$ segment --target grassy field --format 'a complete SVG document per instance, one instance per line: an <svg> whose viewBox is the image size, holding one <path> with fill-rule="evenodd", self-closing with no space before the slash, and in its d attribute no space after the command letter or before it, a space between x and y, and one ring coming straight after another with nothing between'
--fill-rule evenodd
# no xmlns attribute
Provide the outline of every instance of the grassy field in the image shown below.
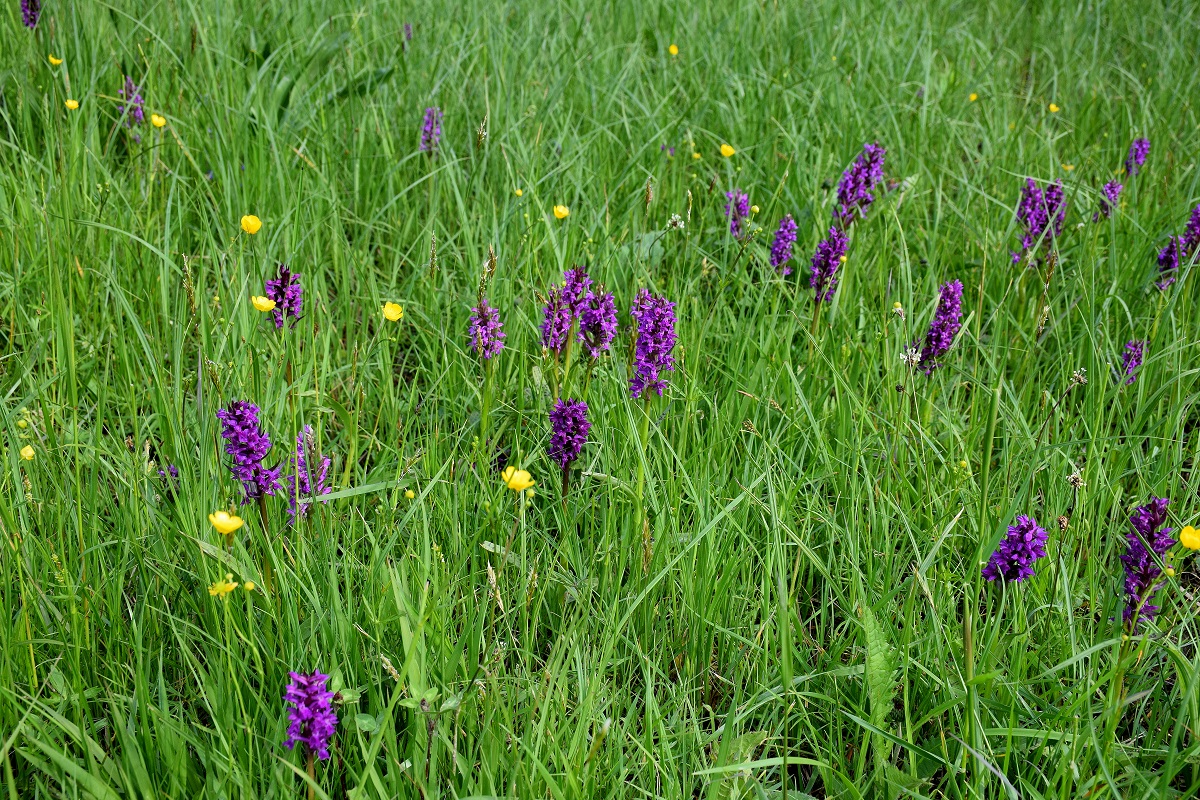
<svg viewBox="0 0 1200 800"><path fill-rule="evenodd" d="M10 798L466 798L1176 798L1200 792L1200 658L1195 617L1200 571L1182 544L1160 554L1159 614L1136 627L1123 621L1129 516L1153 497L1167 498L1173 536L1195 519L1200 329L1192 254L1160 290L1156 257L1200 201L1199 8L1184 2L1029 2L485 3L46 2L32 31L13 0L0 11L0 535L0 794ZM547 452L558 371L541 344L545 296L577 264L615 295L621 332L583 384L578 354L569 388L587 400L591 431L568 482ZM245 503L215 414L237 399L256 403L283 477L303 427L331 461L327 500L291 525L286 492ZM829 228L842 173L869 142L886 148L885 181L851 235L835 297L815 314L808 262ZM663 397L631 398L631 304L641 287L676 303L678 341ZM287 747L289 671L326 673L338 722L326 761ZM1032 516L1050 537L1028 581L984 581L981 568L1018 514ZM924 339L944 282L962 281L962 329L929 377L903 358ZM1018 264L1025 179L1063 182L1067 217ZM282 261L301 277L303 312L280 330L252 303ZM482 289L504 323L505 349L488 361L470 347L469 319ZM774 229L786 212L799 224L790 277L767 263ZM724 205L738 188L755 208L735 238ZM443 112L437 149L419 150L427 107ZM1153 142L1139 175L1121 174L1134 138ZM499 471L509 465L530 471L533 491L510 491ZM227 542L207 517L220 509L245 519ZM1111 215L1093 219L1109 180L1125 184ZM1144 362L1127 377L1122 353L1128 341L1145 341ZM140 123L122 89L128 75L145 103Z"/></svg>

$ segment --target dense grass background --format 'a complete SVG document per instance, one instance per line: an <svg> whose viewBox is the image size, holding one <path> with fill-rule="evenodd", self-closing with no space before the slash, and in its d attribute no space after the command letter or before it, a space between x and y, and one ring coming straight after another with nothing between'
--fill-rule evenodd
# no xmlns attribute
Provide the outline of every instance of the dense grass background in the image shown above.
<svg viewBox="0 0 1200 800"><path fill-rule="evenodd" d="M1170 497L1176 528L1195 514L1197 289L1188 273L1165 294L1153 289L1154 254L1198 201L1198 9L1178 2L685 3L250 3L48 3L36 33L24 30L15 0L0 15L0 286L4 459L0 506L0 781L9 797L292 797L306 791L303 757L283 748L287 670L323 670L344 693L332 759L316 767L315 796L352 797L1179 797L1200 788L1196 565L1177 557L1157 624L1123 642L1120 562L1129 511L1152 494ZM651 286L679 303L679 365L665 398L652 403L649 447L637 444L643 405L628 399L625 341L598 367L588 395L594 427L566 504L546 450L549 401L539 341L540 293L578 262L616 293L623 324L636 287ZM227 554L205 515L238 502L213 414L233 398L257 401L281 459L306 423L334 458L336 498L295 529L275 498L264 529L254 508ZM887 176L898 183L855 229L842 287L811 341L807 260L830 217L834 184L865 141L888 147ZM1064 178L1071 206L1054 274L1009 263L1023 177ZM499 264L488 289L509 334L496 368L490 443L478 442L482 374L465 329L490 245ZM1033 514L1053 535L1036 578L1016 588L981 584L978 564L1016 513ZM941 281L964 281L965 326L944 368L927 380L898 357L929 321ZM281 259L303 275L304 321L281 335L248 302ZM1152 155L1111 220L1091 223L1099 192L1139 134L1153 139ZM764 263L771 230L785 211L800 221L797 274L780 281ZM748 190L764 230L745 249L726 232L724 191ZM168 126L127 131L115 108L127 73ZM517 504L489 465L520 464L538 479L536 498ZM417 153L422 110L445 109L442 156ZM1114 375L1125 340L1150 340L1138 381L1126 386ZM214 600L206 587L228 572L261 588ZM647 475L648 536L638 529L637 466ZM1054 523L1073 503L1068 473L1086 480L1065 533ZM389 299L405 306L401 323L384 323L378 308ZM166 462L181 470L177 494L156 475ZM686 233L664 233L670 215L690 212ZM237 227L247 212L265 221L254 238Z"/></svg>

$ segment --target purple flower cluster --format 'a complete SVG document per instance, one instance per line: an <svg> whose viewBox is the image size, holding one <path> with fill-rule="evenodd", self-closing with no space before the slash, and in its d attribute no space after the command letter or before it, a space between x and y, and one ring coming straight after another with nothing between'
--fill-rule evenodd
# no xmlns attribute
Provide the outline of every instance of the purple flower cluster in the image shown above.
<svg viewBox="0 0 1200 800"><path fill-rule="evenodd" d="M1142 365L1146 343L1145 340L1132 340L1126 343L1124 352L1122 356L1122 372L1125 377L1124 383L1128 385L1134 383L1137 378L1137 369Z"/></svg>
<svg viewBox="0 0 1200 800"><path fill-rule="evenodd" d="M1164 290L1174 283L1178 269L1182 264L1190 261L1200 249L1200 206L1197 206L1191 213L1183 235L1170 237L1167 244L1158 254L1159 279L1155 284L1160 290Z"/></svg>
<svg viewBox="0 0 1200 800"><path fill-rule="evenodd" d="M819 243L812 259L810 285L815 292L816 303L832 301L838 282L837 270L845 257L849 242L848 234L836 226L829 228L828 236Z"/></svg>
<svg viewBox="0 0 1200 800"><path fill-rule="evenodd" d="M563 297L573 315L579 316L589 295L593 282L584 265L568 268L564 273Z"/></svg>
<svg viewBox="0 0 1200 800"><path fill-rule="evenodd" d="M254 404L244 401L234 401L225 409L218 410L217 416L222 425L222 438L226 439L225 451L232 458L231 471L236 479L242 482L247 502L269 495L274 495L279 483L280 468L270 469L261 464L271 448L270 438L262 431L259 421L260 409Z"/></svg>
<svg viewBox="0 0 1200 800"><path fill-rule="evenodd" d="M311 425L306 425L297 437L293 471L288 477L289 491L289 515L293 524L298 516L306 517L311 503L301 501L300 498L327 494L331 492L331 488L326 482L331 461L329 457L319 455L316 450L314 434ZM310 468L309 461L315 458L318 462L315 468Z"/></svg>
<svg viewBox="0 0 1200 800"><path fill-rule="evenodd" d="M1132 141L1125 163L1125 168L1126 174L1132 177L1138 174L1141 168L1145 162L1149 152L1151 144L1149 140L1144 138L1139 138Z"/></svg>
<svg viewBox="0 0 1200 800"><path fill-rule="evenodd" d="M662 372L674 370L673 348L676 342L675 319L675 304L642 288L638 290L630 314L636 325L636 339L633 369L630 385L633 398L640 398L646 390L654 390L661 397L666 385Z"/></svg>
<svg viewBox="0 0 1200 800"><path fill-rule="evenodd" d="M576 321L580 321L579 339L584 341L583 315L593 297L591 287L593 282L584 266L577 266L564 271L564 285L550 288L541 328L543 347L559 354L569 341L571 330Z"/></svg>
<svg viewBox="0 0 1200 800"><path fill-rule="evenodd" d="M559 399L549 414L552 429L548 451L550 458L559 464L563 470L568 469L569 465L577 459L586 441L591 425L587 418L588 408L586 402L569 399Z"/></svg>
<svg viewBox="0 0 1200 800"><path fill-rule="evenodd" d="M1057 237L1061 234L1065 220L1066 204L1061 180L1056 181L1042 190L1034 180L1030 177L1023 188L1017 212L1018 219L1025 228L1025 233L1021 241L1021 251L1012 253L1013 264L1019 263L1023 254L1028 251L1044 237Z"/></svg>
<svg viewBox="0 0 1200 800"><path fill-rule="evenodd" d="M574 318L569 300L565 296L564 287L556 286L549 289L547 303L544 310L544 319L541 327L543 347L556 353L560 353L567 343Z"/></svg>
<svg viewBox="0 0 1200 800"><path fill-rule="evenodd" d="M289 729L285 747L292 749L297 744L303 744L322 761L329 758L329 743L339 721L330 704L334 694L326 688L328 676L315 671L310 674L290 672L291 681L286 688L284 698L288 706Z"/></svg>
<svg viewBox="0 0 1200 800"><path fill-rule="evenodd" d="M792 258L793 252L793 246L797 237L797 224L790 214L785 214L780 221L771 246L769 261L772 268L779 274L786 277L793 271L788 264Z"/></svg>
<svg viewBox="0 0 1200 800"><path fill-rule="evenodd" d="M413 27L411 23L407 22L403 24L403 29L404 37L406 42L412 40L413 32Z"/></svg>
<svg viewBox="0 0 1200 800"><path fill-rule="evenodd" d="M40 0L21 0L21 7L23 23L28 29L32 30L37 26L41 11Z"/></svg>
<svg viewBox="0 0 1200 800"><path fill-rule="evenodd" d="M481 295L478 305L471 309L472 315L470 321L470 347L484 359L489 360L499 354L504 346L505 333L502 328L497 309L493 307Z"/></svg>
<svg viewBox="0 0 1200 800"><path fill-rule="evenodd" d="M961 307L963 287L961 281L955 280L939 286L939 302L922 347L919 365L926 375L930 375L940 365L937 360L948 351L961 327Z"/></svg>
<svg viewBox="0 0 1200 800"><path fill-rule="evenodd" d="M1093 216L1093 222L1098 221L1100 217L1108 218L1116 205L1120 195L1124 188L1122 184L1111 180L1102 187L1102 196L1099 209Z"/></svg>
<svg viewBox="0 0 1200 800"><path fill-rule="evenodd" d="M886 150L878 144L865 144L862 151L851 166L844 172L837 188L838 204L834 212L834 220L840 227L845 228L857 218L863 216L875 199L872 193L874 187L884 180L884 165Z"/></svg>
<svg viewBox="0 0 1200 800"><path fill-rule="evenodd" d="M725 213L730 225L730 231L733 236L740 239L745 233L744 223L750 212L750 204L748 194L741 192L738 188L725 193L728 200L725 207Z"/></svg>
<svg viewBox="0 0 1200 800"><path fill-rule="evenodd" d="M982 570L982 576L989 581L1021 582L1035 575L1034 564L1037 560L1046 556L1045 544L1048 538L1048 532L1039 526L1033 518L1025 515L1018 515L1015 524L1008 527L1006 535L1001 541Z"/></svg>
<svg viewBox="0 0 1200 800"><path fill-rule="evenodd" d="M436 153L440 142L441 134L442 110L437 106L425 108L422 130L419 147L419 151Z"/></svg>
<svg viewBox="0 0 1200 800"><path fill-rule="evenodd" d="M265 280L264 295L276 303L272 313L277 329L282 328L287 317L291 317L295 320L299 320L302 308L302 297L303 293L299 275L291 271L286 264L279 263L276 278Z"/></svg>
<svg viewBox="0 0 1200 800"><path fill-rule="evenodd" d="M1149 602L1161 584L1159 580L1161 570L1153 555L1161 558L1176 542L1171 536L1172 529L1162 527L1166 521L1169 499L1152 497L1147 504L1136 508L1130 519L1132 530L1126 534L1127 550L1120 558L1124 565L1126 602L1122 617L1132 631L1137 631L1142 620L1152 621L1159 609Z"/></svg>
<svg viewBox="0 0 1200 800"><path fill-rule="evenodd" d="M117 92L125 102L117 107L118 114L125 114L125 126L130 127L143 124L145 119L144 112L144 100L140 92L140 88L134 84L133 79L127 75L124 82L124 87Z"/></svg>
<svg viewBox="0 0 1200 800"><path fill-rule="evenodd" d="M601 285L599 293L589 291L580 315L580 326L579 337L584 349L592 359L598 359L602 351L608 351L618 329L617 309L612 293L605 293Z"/></svg>

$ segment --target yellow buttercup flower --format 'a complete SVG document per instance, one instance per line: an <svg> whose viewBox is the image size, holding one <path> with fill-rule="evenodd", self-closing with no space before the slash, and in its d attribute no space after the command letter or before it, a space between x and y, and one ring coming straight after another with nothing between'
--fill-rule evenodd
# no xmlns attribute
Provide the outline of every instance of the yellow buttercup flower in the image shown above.
<svg viewBox="0 0 1200 800"><path fill-rule="evenodd" d="M404 493L405 498L410 500L415 498L415 493L412 489L407 489Z"/></svg>
<svg viewBox="0 0 1200 800"><path fill-rule="evenodd" d="M724 142L720 147L721 155L728 158L735 154L735 149L730 145Z"/></svg>
<svg viewBox="0 0 1200 800"><path fill-rule="evenodd" d="M80 104L77 100L71 99L67 99L64 103L65 107L70 110L74 110L78 109Z"/></svg>
<svg viewBox="0 0 1200 800"><path fill-rule="evenodd" d="M692 155L693 159L699 159L702 157L700 152L693 152Z"/></svg>
<svg viewBox="0 0 1200 800"><path fill-rule="evenodd" d="M523 196L523 190L520 188L516 188L515 190L515 194L518 198L519 197Z"/></svg>
<svg viewBox="0 0 1200 800"><path fill-rule="evenodd" d="M227 573L224 579L213 583L208 590L209 594L215 597L224 598L235 589L240 584L232 581L232 573Z"/></svg>
<svg viewBox="0 0 1200 800"><path fill-rule="evenodd" d="M568 207L564 205L554 205L553 212L555 217L560 220L569 216L570 211Z"/></svg>
<svg viewBox="0 0 1200 800"><path fill-rule="evenodd" d="M208 515L208 519L217 532L223 535L228 535L234 532L243 526L244 520L236 515L232 515L225 511L218 511Z"/></svg>
<svg viewBox="0 0 1200 800"><path fill-rule="evenodd" d="M383 316L389 321L395 322L403 318L404 313L402 308L399 304L392 302L385 302L382 307Z"/></svg>
<svg viewBox="0 0 1200 800"><path fill-rule="evenodd" d="M247 234L254 235L261 229L262 223L260 219L254 215L246 215L241 218L241 227Z"/></svg>
<svg viewBox="0 0 1200 800"><path fill-rule="evenodd" d="M508 488L518 492L523 491L531 487L536 483L532 478L530 473L525 470L520 470L515 467L510 465L502 473L502 477Z"/></svg>
<svg viewBox="0 0 1200 800"><path fill-rule="evenodd" d="M23 460L30 461L34 460L35 456L35 452L33 447L29 445L25 445L19 452L20 456Z"/></svg>
<svg viewBox="0 0 1200 800"><path fill-rule="evenodd" d="M1190 550L1196 550L1200 549L1200 530L1189 525L1184 527L1180 533L1179 540L1184 547Z"/></svg>
<svg viewBox="0 0 1200 800"><path fill-rule="evenodd" d="M261 312L271 312L276 306L276 302L268 297L262 296L251 296L251 301L254 308Z"/></svg>
<svg viewBox="0 0 1200 800"><path fill-rule="evenodd" d="M839 262L843 264L847 262L847 257L846 255L842 255L840 256L839 257Z"/></svg>
<svg viewBox="0 0 1200 800"><path fill-rule="evenodd" d="M973 102L977 101L978 97L977 93L972 92L969 96L969 102Z"/></svg>
<svg viewBox="0 0 1200 800"><path fill-rule="evenodd" d="M1056 113L1060 110L1059 106L1054 103L1050 103L1048 108L1051 113Z"/></svg>
<svg viewBox="0 0 1200 800"><path fill-rule="evenodd" d="M1061 164L1062 168L1066 171L1073 171L1074 167L1074 165L1070 164Z"/></svg>
<svg viewBox="0 0 1200 800"><path fill-rule="evenodd" d="M256 588L256 584L252 581L247 581L243 584L243 588L248 592L252 592Z"/></svg>
<svg viewBox="0 0 1200 800"><path fill-rule="evenodd" d="M151 122L154 127L161 128L165 126L166 122L165 118L157 114L151 114Z"/></svg>
<svg viewBox="0 0 1200 800"><path fill-rule="evenodd" d="M49 63L52 65L57 66L63 63L63 59L55 57L53 54L49 54L48 57Z"/></svg>
<svg viewBox="0 0 1200 800"><path fill-rule="evenodd" d="M676 44L670 44L668 48L669 54L673 56L678 55L679 49Z"/></svg>

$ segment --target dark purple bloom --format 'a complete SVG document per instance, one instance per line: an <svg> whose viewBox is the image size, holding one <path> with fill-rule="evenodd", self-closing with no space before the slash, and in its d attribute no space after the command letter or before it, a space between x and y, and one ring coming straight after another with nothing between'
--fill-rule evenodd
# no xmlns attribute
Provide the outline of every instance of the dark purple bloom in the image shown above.
<svg viewBox="0 0 1200 800"><path fill-rule="evenodd" d="M41 11L40 0L21 0L21 8L24 26L31 30L35 28L38 23Z"/></svg>
<svg viewBox="0 0 1200 800"><path fill-rule="evenodd" d="M279 263L276 278L265 281L264 290L265 296L275 302L275 306L272 312L277 329L282 328L287 317L299 320L302 308L302 296L303 292L299 275L291 271L286 264Z"/></svg>
<svg viewBox="0 0 1200 800"><path fill-rule="evenodd" d="M798 226L790 214L785 214L781 220L775 234L770 253L770 265L781 275L786 277L793 271L788 264L792 258L794 243L796 239Z"/></svg>
<svg viewBox="0 0 1200 800"><path fill-rule="evenodd" d="M144 124L144 100L140 93L140 88L135 85L131 77L126 75L123 88L117 92L125 102L117 107L118 114L125 114L125 125L129 127Z"/></svg>
<svg viewBox="0 0 1200 800"><path fill-rule="evenodd" d="M407 22L403 24L403 29L405 41L411 41L413 34L413 28L412 24Z"/></svg>
<svg viewBox="0 0 1200 800"><path fill-rule="evenodd" d="M1193 257L1200 246L1200 204L1191 213L1181 241L1183 248L1185 258L1189 259Z"/></svg>
<svg viewBox="0 0 1200 800"><path fill-rule="evenodd" d="M576 266L564 271L563 299L572 314L578 317L583 309L593 282L589 275L585 266Z"/></svg>
<svg viewBox="0 0 1200 800"><path fill-rule="evenodd" d="M173 497L178 495L180 489L179 474L178 468L172 464L166 464L164 469L158 471L158 477L162 480L167 493Z"/></svg>
<svg viewBox="0 0 1200 800"><path fill-rule="evenodd" d="M1119 197L1123 189L1123 185L1114 181L1110 181L1103 186L1099 210L1093 215L1093 222L1097 221L1102 216L1107 219L1111 214L1112 210L1116 205Z"/></svg>
<svg viewBox="0 0 1200 800"><path fill-rule="evenodd" d="M1012 252L1013 263L1019 263L1022 255L1045 237L1058 237L1061 233L1065 219L1066 205L1061 180L1051 184L1043 191L1032 178L1026 180L1017 212L1018 221L1026 228L1021 243L1021 252Z"/></svg>
<svg viewBox="0 0 1200 800"><path fill-rule="evenodd" d="M1143 138L1139 138L1132 141L1125 163L1126 174L1132 177L1138 174L1148 155L1150 148L1150 140Z"/></svg>
<svg viewBox="0 0 1200 800"><path fill-rule="evenodd" d="M1175 281L1177 272L1182 263L1190 261L1200 248L1200 206L1197 206L1191 213L1183 235L1170 237L1167 244L1159 253L1157 257L1160 278L1155 284L1160 290L1164 290Z"/></svg>
<svg viewBox="0 0 1200 800"><path fill-rule="evenodd" d="M725 207L725 213L730 225L730 232L736 238L741 238L745 233L743 223L750 213L750 205L748 195L737 189L725 193L728 201Z"/></svg>
<svg viewBox="0 0 1200 800"><path fill-rule="evenodd" d="M812 260L810 286L814 289L816 303L832 301L838 282L837 270L844 259L849 242L848 234L836 226L829 228L828 236L819 243Z"/></svg>
<svg viewBox="0 0 1200 800"><path fill-rule="evenodd" d="M271 449L270 439L262 430L258 419L260 411L256 405L245 401L234 401L225 409L218 410L217 416L222 424L222 438L226 439L225 451L232 458L231 471L236 479L242 482L247 502L269 495L274 495L279 484L280 468L270 469L263 466L262 462Z"/></svg>
<svg viewBox="0 0 1200 800"><path fill-rule="evenodd" d="M845 228L858 217L864 216L867 210L874 200L873 188L884 179L884 165L886 150L876 143L864 145L863 150L848 169L844 171L837 190L838 204L834 212L834 220L841 227Z"/></svg>
<svg viewBox="0 0 1200 800"><path fill-rule="evenodd" d="M669 157L673 157L675 153L675 149L673 146L669 146L664 143L660 145L660 152L667 152Z"/></svg>
<svg viewBox="0 0 1200 800"><path fill-rule="evenodd" d="M948 351L961 327L961 306L963 287L961 281L956 280L939 286L939 302L922 347L919 364L926 375L930 375L940 365L936 360Z"/></svg>
<svg viewBox="0 0 1200 800"><path fill-rule="evenodd" d="M599 358L601 352L609 350L610 346L616 335L618 326L617 311L613 294L604 292L602 285L599 289L600 293L589 292L580 316L579 340L583 343L584 349L592 359Z"/></svg>
<svg viewBox="0 0 1200 800"><path fill-rule="evenodd" d="M1155 282L1158 289L1164 290L1174 283L1181 259L1181 253L1184 249L1183 244L1183 237L1170 236L1167 245L1158 253L1157 262L1159 269L1159 280Z"/></svg>
<svg viewBox="0 0 1200 800"><path fill-rule="evenodd" d="M555 286L550 288L544 312L544 319L541 327L543 348L559 353L567 343L574 316L564 292L564 287Z"/></svg>
<svg viewBox="0 0 1200 800"><path fill-rule="evenodd" d="M1132 631L1137 631L1142 620L1153 620L1159 609L1149 602L1162 583L1158 580L1162 572L1153 555L1161 557L1176 543L1171 534L1173 529L1161 527L1166 523L1168 499L1151 497L1147 504L1136 508L1130 519L1132 529L1126 536L1128 546L1125 554L1120 557L1125 569L1125 584L1126 602L1122 617Z"/></svg>
<svg viewBox="0 0 1200 800"><path fill-rule="evenodd" d="M292 473L288 475L289 493L289 515L293 524L297 516L307 516L310 502L301 502L300 498L328 494L332 490L327 484L327 476L332 459L317 453L312 427L307 424L297 437L295 457L292 466ZM318 461L315 467L309 465L312 460Z"/></svg>
<svg viewBox="0 0 1200 800"><path fill-rule="evenodd" d="M419 149L424 152L436 153L440 142L442 114L441 108L436 106L425 109Z"/></svg>
<svg viewBox="0 0 1200 800"><path fill-rule="evenodd" d="M1048 538L1048 532L1039 526L1033 518L1023 515L1018 515L1015 524L1008 527L1006 535L1000 542L982 570L982 576L989 581L1021 582L1033 576L1035 572L1033 565L1037 560L1046 556L1045 545Z"/></svg>
<svg viewBox="0 0 1200 800"><path fill-rule="evenodd" d="M1126 343L1124 352L1122 356L1122 372L1125 377L1124 384L1129 385L1136 381L1138 376L1136 370L1142 365L1146 341L1142 340L1132 340Z"/></svg>
<svg viewBox="0 0 1200 800"><path fill-rule="evenodd" d="M636 336L631 393L634 398L640 398L647 389L655 391L661 397L666 384L661 373L674 370L673 348L676 342L675 319L675 304L642 288L638 290L630 314L636 325Z"/></svg>
<svg viewBox="0 0 1200 800"><path fill-rule="evenodd" d="M559 399L549 414L552 429L548 451L550 458L557 463L565 470L577 459L586 441L591 424L587 419L588 408L586 402L568 399Z"/></svg>
<svg viewBox="0 0 1200 800"><path fill-rule="evenodd" d="M479 304L471 309L472 315L470 321L470 347L484 359L488 360L496 356L503 349L505 335L498 314L498 310L488 304L485 298L480 297Z"/></svg>
<svg viewBox="0 0 1200 800"><path fill-rule="evenodd" d="M288 705L289 729L285 747L292 749L297 744L303 744L322 761L330 757L328 747L338 721L337 717L330 704L334 694L326 688L327 675L315 671L310 674L290 672L291 681L286 688L284 699Z"/></svg>

